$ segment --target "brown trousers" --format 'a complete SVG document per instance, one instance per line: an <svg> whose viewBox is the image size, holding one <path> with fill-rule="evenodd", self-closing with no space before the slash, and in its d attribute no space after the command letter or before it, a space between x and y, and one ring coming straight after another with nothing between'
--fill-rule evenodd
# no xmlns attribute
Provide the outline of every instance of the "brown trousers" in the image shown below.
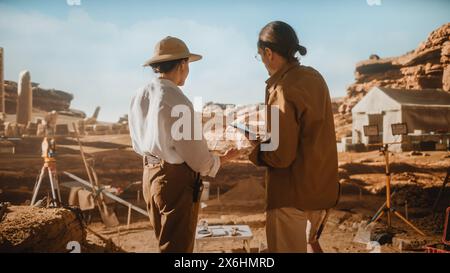
<svg viewBox="0 0 450 273"><path fill-rule="evenodd" d="M193 202L193 194L196 181L196 173L184 163L180 164L171 164L164 162L157 164L148 164L144 163L143 182L143 193L149 215L150 221L153 226L156 237L159 242L159 251L163 253L189 253L193 252L198 212L198 202Z"/></svg>

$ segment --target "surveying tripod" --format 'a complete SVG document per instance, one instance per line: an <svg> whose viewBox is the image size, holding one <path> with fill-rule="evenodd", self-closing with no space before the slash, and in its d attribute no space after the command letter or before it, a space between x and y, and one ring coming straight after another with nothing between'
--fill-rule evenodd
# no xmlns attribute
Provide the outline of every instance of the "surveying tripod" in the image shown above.
<svg viewBox="0 0 450 273"><path fill-rule="evenodd" d="M55 159L56 151L56 146L55 141L52 137L49 142L46 136L42 143L42 156L44 159L44 164L40 172L39 177L34 187L32 199L30 205L33 206L36 204L36 199L41 185L46 172L48 173L50 183L51 195L51 200L50 204L54 207L59 207L61 204L61 198L58 179L56 165L56 157Z"/></svg>
<svg viewBox="0 0 450 273"><path fill-rule="evenodd" d="M392 229L392 222L390 217L395 216L404 222L414 230L421 235L424 236L426 235L418 228L414 225L394 208L391 203L391 197L396 193L394 192L391 196L391 182L390 161L389 156L390 152L389 149L389 145L394 144L400 144L398 143L385 143L380 150L383 154L385 161L386 197L386 201L370 221L369 223L378 221L385 213L387 217L387 221L388 229Z"/></svg>

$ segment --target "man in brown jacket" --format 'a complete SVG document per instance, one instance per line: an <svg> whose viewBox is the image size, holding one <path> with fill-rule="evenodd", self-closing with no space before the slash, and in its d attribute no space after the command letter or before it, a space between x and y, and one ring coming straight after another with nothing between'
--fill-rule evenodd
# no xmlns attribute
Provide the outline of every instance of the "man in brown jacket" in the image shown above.
<svg viewBox="0 0 450 273"><path fill-rule="evenodd" d="M300 65L295 55L298 51L302 55L306 55L306 48L300 45L294 30L288 24L278 21L267 24L261 31L258 43L258 52L271 77L266 82L266 106L279 108L278 132L278 147L272 151L261 151L261 144L257 144L250 155L250 159L254 164L267 167L266 180L267 216L266 229L269 252L306 252L308 243L314 252L322 251L317 240L326 218L328 210L336 205L339 195L337 148L335 138L334 122L329 92L323 77L313 68ZM270 111L267 111L267 124L270 135L277 135L270 131L270 125L277 121L271 119Z"/></svg>

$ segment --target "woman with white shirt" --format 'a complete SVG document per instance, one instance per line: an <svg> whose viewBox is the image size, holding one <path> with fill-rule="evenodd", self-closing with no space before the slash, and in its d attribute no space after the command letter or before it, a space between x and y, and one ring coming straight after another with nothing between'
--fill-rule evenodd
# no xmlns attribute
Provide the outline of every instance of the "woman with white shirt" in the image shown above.
<svg viewBox="0 0 450 273"><path fill-rule="evenodd" d="M196 128L202 128L200 119L193 118L195 114L191 101L186 97L178 86L183 86L189 73L189 63L200 60L202 56L190 53L185 43L180 39L168 36L155 45L154 56L143 65L151 67L159 76L138 91L132 99L129 114L129 121L130 133L134 150L143 156L144 165L143 180L143 192L152 225L159 244L159 252L193 252L195 233L198 214L198 208L202 184L200 176L207 176L214 177L222 163L238 156L238 151L232 150L221 157L211 154L208 149L207 144L202 134L200 138L194 136ZM174 113L183 109L181 119L188 119L189 128L182 126L178 128L180 117Z"/></svg>

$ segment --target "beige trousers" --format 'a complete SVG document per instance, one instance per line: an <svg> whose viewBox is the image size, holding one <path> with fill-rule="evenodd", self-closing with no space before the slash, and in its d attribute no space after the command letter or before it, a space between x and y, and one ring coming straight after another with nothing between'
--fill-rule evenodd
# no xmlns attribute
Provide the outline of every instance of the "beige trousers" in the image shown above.
<svg viewBox="0 0 450 273"><path fill-rule="evenodd" d="M308 211L302 211L295 208L286 207L267 211L266 216L266 232L268 248L268 251L272 253L307 253L307 244L315 243L318 239L318 232L321 226L324 222L327 214L326 210Z"/></svg>
<svg viewBox="0 0 450 273"><path fill-rule="evenodd" d="M197 223L199 202L193 202L193 195L196 179L196 175L185 163L181 164L171 164L164 162L159 165L145 165L143 176L143 194L146 202L150 220L159 244L159 251L163 253L189 253L193 252L196 226Z"/></svg>

